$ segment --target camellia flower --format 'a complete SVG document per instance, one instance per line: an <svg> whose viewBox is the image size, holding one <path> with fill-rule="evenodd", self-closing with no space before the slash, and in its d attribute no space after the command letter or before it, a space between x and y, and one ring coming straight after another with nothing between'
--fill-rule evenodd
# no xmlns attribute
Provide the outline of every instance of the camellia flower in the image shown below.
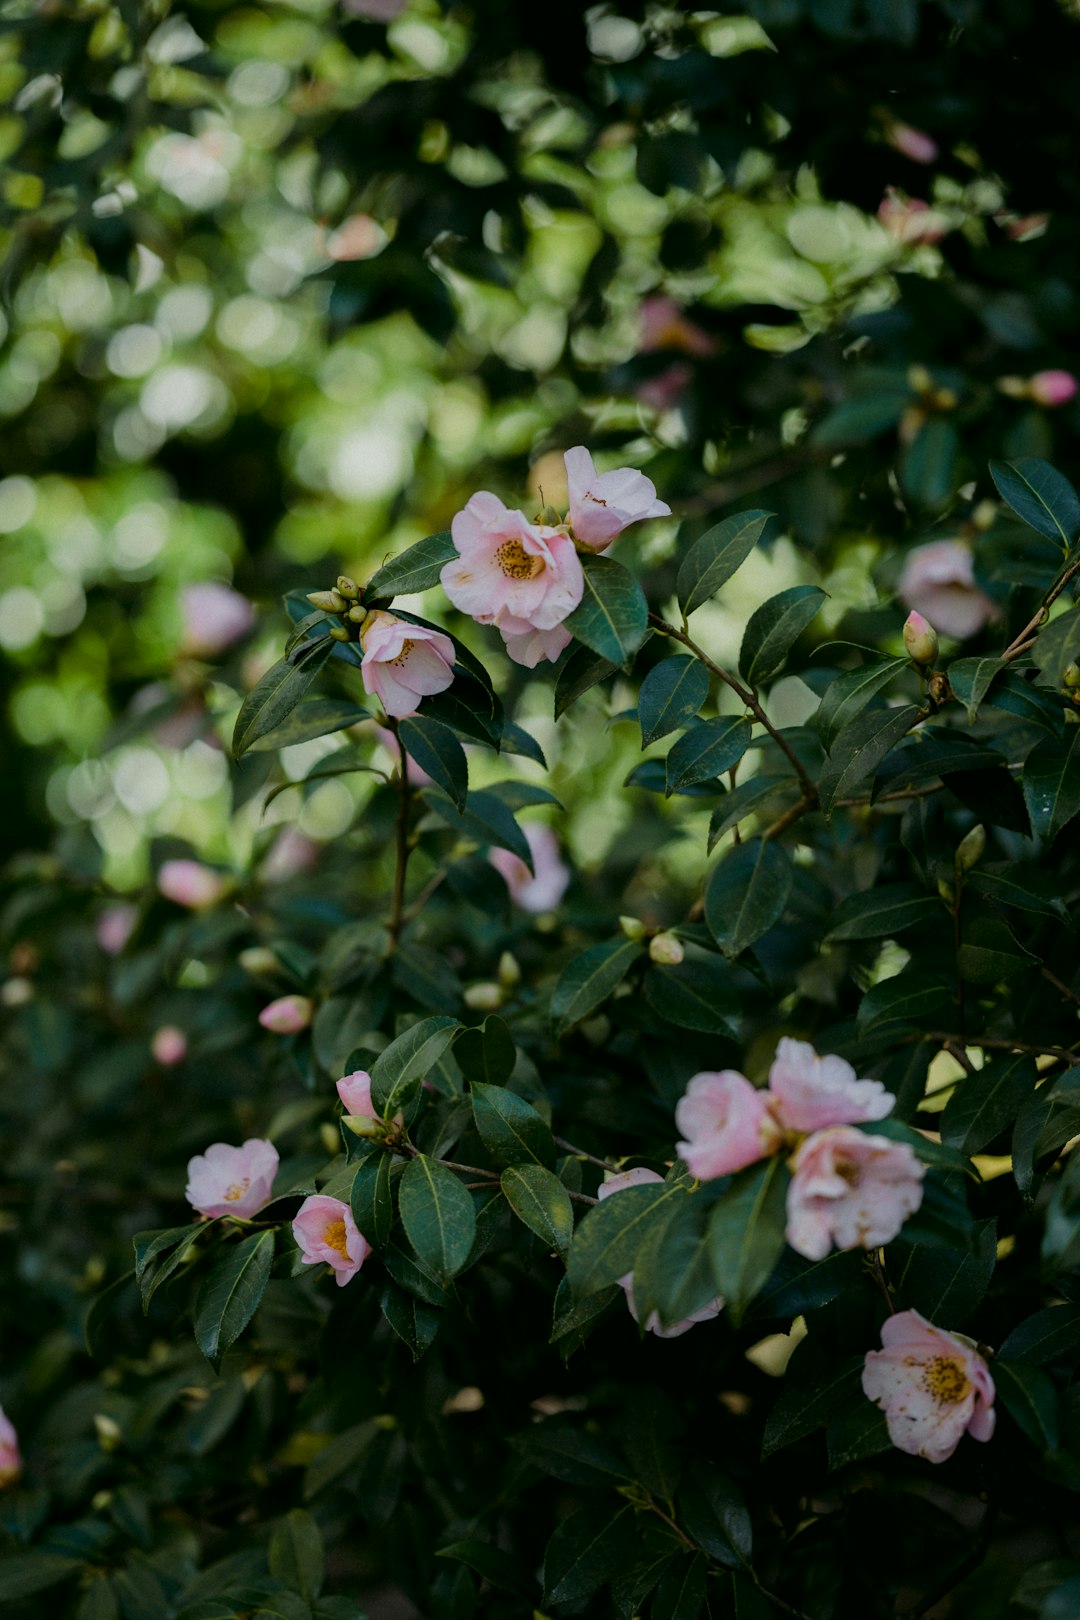
<svg viewBox="0 0 1080 1620"><path fill-rule="evenodd" d="M555 661L572 640L571 634L560 625L547 629L538 629L525 620L504 612L494 621L501 634L508 654L513 661L527 668L535 668L540 661Z"/></svg>
<svg viewBox="0 0 1080 1620"><path fill-rule="evenodd" d="M251 603L242 595L225 584L210 581L191 584L182 589L180 598L183 621L181 652L187 656L206 659L215 657L246 635L253 625L255 614Z"/></svg>
<svg viewBox="0 0 1080 1620"><path fill-rule="evenodd" d="M885 195L877 211L877 219L891 235L907 245L933 244L940 240L949 229L949 221L943 214L918 197L908 197L892 186L886 188Z"/></svg>
<svg viewBox="0 0 1080 1620"><path fill-rule="evenodd" d="M310 1025L314 1010L313 1002L308 997L291 993L268 1004L259 1014L259 1022L262 1027L276 1034L289 1035L297 1034Z"/></svg>
<svg viewBox="0 0 1080 1620"><path fill-rule="evenodd" d="M529 823L522 828L532 856L534 872L512 851L494 847L489 854L489 860L506 882L513 902L524 910L536 914L550 911L558 905L570 881L570 871L561 858L558 839L550 827L542 823Z"/></svg>
<svg viewBox="0 0 1080 1620"><path fill-rule="evenodd" d="M313 1195L305 1199L292 1224L293 1233L301 1252L304 1264L328 1264L335 1272L338 1287L345 1286L358 1271L371 1251L371 1247L359 1232L348 1204L328 1195Z"/></svg>
<svg viewBox="0 0 1080 1620"><path fill-rule="evenodd" d="M771 1110L769 1093L754 1087L742 1074L731 1070L701 1073L692 1078L675 1111L676 1126L686 1139L676 1144L676 1151L692 1175L701 1180L709 1180L732 1173L774 1153L780 1145L783 1133Z"/></svg>
<svg viewBox="0 0 1080 1620"><path fill-rule="evenodd" d="M658 1311L650 1312L645 1324L645 1330L665 1339L677 1338L699 1323L714 1318L725 1307L723 1298L719 1296L686 1318L664 1327ZM608 1175L598 1189L598 1197L601 1202L612 1194L633 1186L661 1183L664 1179L658 1173L644 1167L636 1167L626 1171ZM634 1299L633 1274L629 1273L618 1280L626 1296L628 1309L636 1323L639 1319Z"/></svg>
<svg viewBox="0 0 1080 1620"><path fill-rule="evenodd" d="M508 638L523 634L519 621L535 630L552 631L580 604L584 588L584 577L574 543L563 528L529 523L520 511L508 509L496 495L483 491L474 494L452 521L451 534L459 556L444 566L440 578L447 595L456 608L482 623L506 623Z"/></svg>
<svg viewBox="0 0 1080 1620"><path fill-rule="evenodd" d="M455 657L453 644L448 636L430 628L411 624L386 611L380 610L369 615L361 630L360 641L363 652L361 671L365 691L379 698L388 716L399 718L414 713L421 698L443 692L453 682Z"/></svg>
<svg viewBox="0 0 1080 1620"><path fill-rule="evenodd" d="M931 164L936 160L939 150L937 144L929 134L919 128L897 121L889 124L886 131L885 138L889 145L912 161L922 164Z"/></svg>
<svg viewBox="0 0 1080 1620"><path fill-rule="evenodd" d="M216 1142L189 1161L185 1197L199 1213L209 1218L230 1215L248 1219L269 1203L273 1183L279 1164L279 1156L272 1143L265 1139L249 1139L238 1147Z"/></svg>
<svg viewBox="0 0 1080 1620"><path fill-rule="evenodd" d="M788 1130L811 1132L834 1126L882 1119L891 1112L895 1099L879 1081L857 1078L855 1071L847 1061L836 1055L818 1056L810 1044L785 1037L779 1041L769 1076L769 1088L779 1120Z"/></svg>
<svg viewBox="0 0 1080 1620"><path fill-rule="evenodd" d="M157 874L157 887L163 896L177 904L193 910L202 910L214 906L229 891L230 881L225 875L192 859L176 859L163 862Z"/></svg>
<svg viewBox="0 0 1080 1620"><path fill-rule="evenodd" d="M375 1119L379 1117L372 1103L371 1094L371 1077L367 1071L359 1070L338 1080L336 1084L336 1089L345 1110L346 1115L364 1117Z"/></svg>
<svg viewBox="0 0 1080 1620"><path fill-rule="evenodd" d="M576 542L590 550L602 551L609 547L619 533L634 522L670 515L671 507L656 498L655 486L644 474L633 468L621 468L602 474L597 473L591 454L584 446L576 446L565 453L569 495L569 523Z"/></svg>
<svg viewBox="0 0 1080 1620"><path fill-rule="evenodd" d="M822 1260L832 1249L875 1248L891 1241L922 1202L924 1169L909 1145L866 1133L845 1124L814 1132L801 1143L789 1163L794 1175L788 1189L786 1240L805 1259Z"/></svg>
<svg viewBox="0 0 1080 1620"><path fill-rule="evenodd" d="M176 1026L166 1025L156 1030L151 1040L151 1050L155 1061L163 1066L170 1067L181 1063L187 1054L187 1039L183 1031Z"/></svg>
<svg viewBox="0 0 1080 1620"><path fill-rule="evenodd" d="M16 1429L0 1407L0 1489L14 1484L21 1475L23 1466Z"/></svg>
<svg viewBox="0 0 1080 1620"><path fill-rule="evenodd" d="M901 1450L938 1464L952 1455L966 1430L978 1441L989 1441L995 1428L995 1387L986 1362L968 1336L948 1333L932 1325L914 1309L889 1316L881 1330L883 1349L867 1353L861 1382L865 1395L885 1412L890 1439Z"/></svg>
<svg viewBox="0 0 1080 1620"><path fill-rule="evenodd" d="M122 952L135 927L137 919L137 911L135 906L125 901L105 908L98 918L95 928L95 936L102 950L112 957Z"/></svg>
<svg viewBox="0 0 1080 1620"><path fill-rule="evenodd" d="M1034 374L1028 381L1028 396L1037 403L1047 407L1059 407L1071 401L1077 395L1078 385L1076 377L1068 371L1057 369L1049 369Z"/></svg>
<svg viewBox="0 0 1080 1620"><path fill-rule="evenodd" d="M995 603L975 584L972 552L961 540L940 540L915 548L908 555L898 582L898 594L907 606L920 612L942 633L961 639L975 635L996 613Z"/></svg>

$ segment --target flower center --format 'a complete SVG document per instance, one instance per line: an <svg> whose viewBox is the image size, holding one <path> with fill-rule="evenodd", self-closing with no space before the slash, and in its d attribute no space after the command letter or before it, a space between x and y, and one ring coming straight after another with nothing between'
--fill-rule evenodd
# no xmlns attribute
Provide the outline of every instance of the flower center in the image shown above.
<svg viewBox="0 0 1080 1620"><path fill-rule="evenodd" d="M406 638L403 643L399 654L394 658L386 661L393 667L403 668L415 644L414 639Z"/></svg>
<svg viewBox="0 0 1080 1620"><path fill-rule="evenodd" d="M224 1200L231 1202L239 1201L247 1191L250 1185L250 1178L244 1178L241 1182L230 1184L224 1194Z"/></svg>
<svg viewBox="0 0 1080 1620"><path fill-rule="evenodd" d="M543 557L527 554L521 540L513 539L502 543L495 552L495 561L505 577L518 580L529 580L534 578L544 570L545 565Z"/></svg>
<svg viewBox="0 0 1080 1620"><path fill-rule="evenodd" d="M840 1179L850 1186L857 1186L860 1180L861 1172L861 1167L852 1161L839 1159L835 1163L835 1172Z"/></svg>
<svg viewBox="0 0 1080 1620"><path fill-rule="evenodd" d="M347 1250L347 1236L344 1218L338 1218L329 1223L324 1230L323 1240L326 1245L342 1255L347 1261L351 1260Z"/></svg>
<svg viewBox="0 0 1080 1620"><path fill-rule="evenodd" d="M926 1364L923 1376L924 1387L933 1399L940 1405L956 1404L965 1398L971 1386L962 1366L955 1360L945 1357L936 1357Z"/></svg>

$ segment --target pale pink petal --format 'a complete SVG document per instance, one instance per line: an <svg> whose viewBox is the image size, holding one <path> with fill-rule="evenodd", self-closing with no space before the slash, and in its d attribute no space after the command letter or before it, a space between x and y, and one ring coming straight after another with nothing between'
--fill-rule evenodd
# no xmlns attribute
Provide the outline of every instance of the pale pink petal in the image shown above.
<svg viewBox="0 0 1080 1620"><path fill-rule="evenodd" d="M301 1205L292 1224L293 1233L305 1264L327 1264L334 1270L338 1287L345 1286L359 1270L372 1248L358 1231L349 1205L328 1195L311 1195Z"/></svg>
<svg viewBox="0 0 1080 1620"><path fill-rule="evenodd" d="M183 620L181 651L191 657L210 658L225 650L249 631L254 623L254 610L250 602L238 592L219 582L208 581L185 586L181 592L181 608Z"/></svg>
<svg viewBox="0 0 1080 1620"><path fill-rule="evenodd" d="M908 1145L873 1136L846 1125L832 1127L809 1135L790 1160L793 1177L788 1190L786 1240L804 1258L822 1260L832 1249L875 1248L891 1241L922 1202L924 1168Z"/></svg>
<svg viewBox="0 0 1080 1620"><path fill-rule="evenodd" d="M1 1407L0 1410L0 1489L14 1484L21 1475L23 1466L16 1429Z"/></svg>
<svg viewBox="0 0 1080 1620"><path fill-rule="evenodd" d="M209 1217L231 1215L248 1220L269 1202L273 1183L279 1164L279 1157L272 1143L264 1139L248 1139L239 1148L222 1143L211 1144L204 1153L189 1160L186 1198L199 1213Z"/></svg>
<svg viewBox="0 0 1080 1620"><path fill-rule="evenodd" d="M756 1088L737 1071L702 1072L692 1078L675 1111L676 1126L686 1139L676 1143L676 1150L692 1175L703 1181L730 1174L774 1153L779 1147L783 1135L770 1110L770 1096Z"/></svg>
<svg viewBox="0 0 1080 1620"><path fill-rule="evenodd" d="M988 1441L994 1431L994 1384L985 1361L967 1336L950 1334L929 1323L916 1310L893 1314L882 1327L883 1350L867 1353L862 1376L863 1392L885 1411L891 1441L900 1449L936 1463L951 1457L966 1429L978 1440Z"/></svg>
<svg viewBox="0 0 1080 1620"><path fill-rule="evenodd" d="M359 1070L338 1080L336 1084L336 1089L347 1115L357 1117L378 1118L371 1099L371 1077L367 1071Z"/></svg>
<svg viewBox="0 0 1080 1620"><path fill-rule="evenodd" d="M540 661L554 662L571 642L572 634L560 625L548 630L538 630L526 621L504 613L499 616L496 622L509 656L515 662L527 668L535 668Z"/></svg>
<svg viewBox="0 0 1080 1620"><path fill-rule="evenodd" d="M941 540L914 548L907 556L897 586L898 594L907 606L923 614L938 631L963 640L978 632L992 618L997 616L996 606L975 583L973 560L970 548L961 540Z"/></svg>
<svg viewBox="0 0 1080 1620"><path fill-rule="evenodd" d="M522 829L530 850L535 871L531 873L525 863L510 851L493 847L489 853L489 860L506 882L513 902L524 910L536 914L550 911L559 904L570 881L570 871L561 858L558 839L550 827L543 823L527 823Z"/></svg>
<svg viewBox="0 0 1080 1620"><path fill-rule="evenodd" d="M878 1081L858 1079L850 1063L836 1055L819 1056L808 1043L782 1037L769 1076L769 1088L775 1100L778 1117L787 1129L797 1131L816 1131L829 1126L882 1119L892 1111L895 1099Z"/></svg>
<svg viewBox="0 0 1080 1620"><path fill-rule="evenodd" d="M311 999L300 995L292 994L277 999L263 1008L259 1015L259 1024L274 1034L291 1035L299 1033L310 1025L314 1014L314 1005Z"/></svg>
<svg viewBox="0 0 1080 1620"><path fill-rule="evenodd" d="M157 886L161 894L175 903L194 910L205 909L217 903L228 892L229 882L224 875L192 859L177 859L164 862L157 873Z"/></svg>
<svg viewBox="0 0 1080 1620"><path fill-rule="evenodd" d="M637 521L670 514L670 507L656 498L655 486L645 475L634 469L622 468L602 474L597 473L591 455L585 447L577 446L566 452L565 457L569 494L570 524L577 542L592 549L605 549L624 528Z"/></svg>

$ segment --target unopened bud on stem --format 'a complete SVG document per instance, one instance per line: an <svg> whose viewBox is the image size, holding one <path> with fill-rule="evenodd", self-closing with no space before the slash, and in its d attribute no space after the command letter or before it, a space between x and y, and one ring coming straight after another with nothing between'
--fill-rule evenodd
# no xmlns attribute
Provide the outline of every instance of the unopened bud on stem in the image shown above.
<svg viewBox="0 0 1080 1620"><path fill-rule="evenodd" d="M316 591L308 594L307 599L315 608L329 613L341 613L347 605L345 599L338 590L332 589L328 591Z"/></svg>
<svg viewBox="0 0 1080 1620"><path fill-rule="evenodd" d="M1080 689L1080 665L1072 661L1065 669L1063 673L1063 685L1070 690Z"/></svg>
<svg viewBox="0 0 1080 1620"><path fill-rule="evenodd" d="M906 651L913 661L921 665L932 665L938 653L938 636L933 626L917 611L912 611L906 620L903 629L903 640Z"/></svg>
<svg viewBox="0 0 1080 1620"><path fill-rule="evenodd" d="M644 924L640 919L623 914L619 919L620 928L626 938L635 941L640 941L645 937L646 929Z"/></svg>
<svg viewBox="0 0 1080 1620"><path fill-rule="evenodd" d="M961 873L971 870L978 862L984 853L986 842L986 833L983 824L976 824L968 832L958 845L955 856L956 870Z"/></svg>
<svg viewBox="0 0 1080 1620"><path fill-rule="evenodd" d="M649 945L649 955L652 961L664 965L679 965L684 959L684 947L675 934L665 931L654 936Z"/></svg>
<svg viewBox="0 0 1080 1620"><path fill-rule="evenodd" d="M336 590L344 597L353 601L357 600L360 594L360 590L358 584L348 576L340 575L336 582Z"/></svg>

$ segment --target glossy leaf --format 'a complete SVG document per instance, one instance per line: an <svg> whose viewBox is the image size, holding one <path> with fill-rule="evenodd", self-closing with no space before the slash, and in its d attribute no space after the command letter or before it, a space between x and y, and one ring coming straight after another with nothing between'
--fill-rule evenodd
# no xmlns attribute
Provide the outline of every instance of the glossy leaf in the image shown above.
<svg viewBox="0 0 1080 1620"><path fill-rule="evenodd" d="M826 689L818 709L809 722L818 733L827 750L831 750L838 735L861 714L868 704L893 681L900 672L909 669L907 659L883 657L866 663L860 668L844 672L835 677Z"/></svg>
<svg viewBox="0 0 1080 1620"><path fill-rule="evenodd" d="M1000 659L989 657L972 657L955 660L949 664L946 672L953 694L965 705L969 722L974 722L981 704L997 675L1007 667Z"/></svg>
<svg viewBox="0 0 1080 1620"><path fill-rule="evenodd" d="M328 638L300 648L291 658L281 660L266 672L243 701L233 730L232 751L234 759L239 760L262 738L281 725L297 706L329 657L336 643Z"/></svg>
<svg viewBox="0 0 1080 1620"><path fill-rule="evenodd" d="M420 1153L411 1160L402 1177L399 1192L399 1209L407 1237L420 1259L441 1279L453 1277L464 1265L470 1254L476 1230L476 1218L472 1199L459 1174Z"/></svg>
<svg viewBox="0 0 1080 1620"><path fill-rule="evenodd" d="M426 537L390 559L371 577L365 589L365 601L370 602L421 592L439 584L442 570L447 564L457 558L458 553L449 531L443 531Z"/></svg>
<svg viewBox="0 0 1080 1620"><path fill-rule="evenodd" d="M572 959L560 975L551 998L551 1017L557 1035L562 1035L594 1011L610 996L642 954L642 943L621 937L593 946Z"/></svg>
<svg viewBox="0 0 1080 1620"><path fill-rule="evenodd" d="M680 563L676 587L681 609L687 617L721 588L749 556L757 544L772 514L756 510L735 514L714 526L696 540Z"/></svg>
<svg viewBox="0 0 1080 1620"><path fill-rule="evenodd" d="M741 1171L711 1209L708 1231L709 1253L718 1293L723 1296L734 1321L738 1323L755 1295L766 1283L784 1246L787 1189L790 1177L786 1167L778 1157Z"/></svg>
<svg viewBox="0 0 1080 1620"><path fill-rule="evenodd" d="M853 797L896 745L904 738L916 723L920 712L915 705L907 705L899 709L876 709L853 720L836 736L818 782L821 809L829 816L839 800Z"/></svg>
<svg viewBox="0 0 1080 1620"><path fill-rule="evenodd" d="M860 1381L863 1368L863 1355L838 1358L829 1370L809 1383L795 1382L789 1377L766 1422L761 1455L767 1457L813 1432L824 1424L838 1408L862 1399Z"/></svg>
<svg viewBox="0 0 1080 1620"><path fill-rule="evenodd" d="M423 714L418 714L398 721L398 732L405 749L418 766L450 797L459 812L464 810L468 793L468 767L464 750L452 730L440 721Z"/></svg>
<svg viewBox="0 0 1080 1620"><path fill-rule="evenodd" d="M393 1222L393 1211L390 1170L391 1154L377 1149L361 1163L353 1180L350 1196L351 1209L357 1228L373 1247L380 1249L388 1242Z"/></svg>
<svg viewBox="0 0 1080 1620"><path fill-rule="evenodd" d="M414 1362L419 1361L435 1340L442 1318L441 1312L436 1308L420 1300L393 1282L387 1282L380 1292L379 1301L381 1313L396 1336L409 1351Z"/></svg>
<svg viewBox="0 0 1080 1620"><path fill-rule="evenodd" d="M575 1295L582 1296L606 1287L633 1270L638 1249L667 1217L675 1202L688 1196L687 1184L683 1181L630 1186L612 1194L588 1212L575 1233L568 1259L567 1276Z"/></svg>
<svg viewBox="0 0 1080 1620"><path fill-rule="evenodd" d="M557 1176L540 1165L527 1163L508 1167L501 1173L500 1184L509 1204L520 1220L550 1246L561 1254L565 1254L573 1234L573 1208L567 1191Z"/></svg>
<svg viewBox="0 0 1080 1620"><path fill-rule="evenodd" d="M246 1328L261 1301L273 1264L275 1232L268 1230L251 1235L235 1245L228 1246L215 1262L201 1286L195 1305L194 1330L197 1345L216 1369L225 1352Z"/></svg>
<svg viewBox="0 0 1080 1620"><path fill-rule="evenodd" d="M355 703L336 699L315 699L301 703L269 732L262 733L247 745L247 752L269 751L293 746L349 727L369 717L369 711Z"/></svg>
<svg viewBox="0 0 1080 1620"><path fill-rule="evenodd" d="M737 957L778 921L784 912L791 890L793 875L790 859L777 842L755 839L728 850L710 871L705 888L705 919L712 934L728 958Z"/></svg>
<svg viewBox="0 0 1080 1620"><path fill-rule="evenodd" d="M325 1559L322 1538L318 1525L309 1513L302 1509L292 1509L275 1529L270 1538L268 1557L270 1572L278 1580L309 1602L319 1596L325 1576Z"/></svg>
<svg viewBox="0 0 1080 1620"><path fill-rule="evenodd" d="M941 1117L941 1135L944 1142L966 1154L977 1153L1012 1124L1023 1105L1034 1092L1037 1076L1035 1059L1028 1055L1005 1055L993 1059L979 1071L961 1080L949 1100Z"/></svg>
<svg viewBox="0 0 1080 1620"><path fill-rule="evenodd" d="M540 1114L524 1099L500 1086L473 1082L470 1091L476 1128L488 1153L497 1164L504 1166L534 1163L551 1170L555 1161L555 1148L550 1129Z"/></svg>
<svg viewBox="0 0 1080 1620"><path fill-rule="evenodd" d="M997 1399L1025 1434L1040 1451L1055 1450L1058 1444L1058 1427L1057 1392L1050 1377L1039 1368L1022 1363L994 1360L993 1373Z"/></svg>
<svg viewBox="0 0 1080 1620"><path fill-rule="evenodd" d="M664 659L650 670L642 683L638 698L638 711L643 747L674 730L685 726L693 720L708 697L710 681L708 671L696 658L678 655Z"/></svg>
<svg viewBox="0 0 1080 1620"><path fill-rule="evenodd" d="M584 693L616 672L620 667L619 663L597 655L589 647L579 646L574 648L559 669L554 692L554 711L556 720Z"/></svg>
<svg viewBox="0 0 1080 1620"><path fill-rule="evenodd" d="M620 564L607 557L584 554L581 559L585 582L583 600L564 621L565 628L580 642L602 658L621 666L631 659L645 637L648 623L648 607L640 586L634 576Z"/></svg>
<svg viewBox="0 0 1080 1620"><path fill-rule="evenodd" d="M774 675L783 667L791 647L816 616L827 595L817 586L802 585L792 587L769 599L754 611L747 624L742 641L739 658L739 671L752 687Z"/></svg>
<svg viewBox="0 0 1080 1620"><path fill-rule="evenodd" d="M544 1564L544 1604L574 1601L588 1597L615 1574L625 1563L634 1545L633 1512L628 1503L614 1510L609 1503L598 1503L578 1510L559 1525L547 1545Z"/></svg>
<svg viewBox="0 0 1080 1620"><path fill-rule="evenodd" d="M526 839L513 814L495 794L487 790L477 789L470 794L464 811L459 812L451 797L437 787L425 787L422 791L425 799L433 810L461 837L469 838L482 845L492 845L506 849L518 856L532 872L533 866L532 855Z"/></svg>
<svg viewBox="0 0 1080 1620"><path fill-rule="evenodd" d="M998 1352L999 1359L1036 1365L1060 1364L1073 1366L1080 1357L1080 1304L1062 1304L1045 1308L1019 1323L1003 1341Z"/></svg>
<svg viewBox="0 0 1080 1620"><path fill-rule="evenodd" d="M463 1030L454 1045L454 1057L466 1081L503 1086L513 1073L517 1058L516 1047L505 1021L497 1015L490 1015L482 1025Z"/></svg>
<svg viewBox="0 0 1080 1620"><path fill-rule="evenodd" d="M434 1066L450 1044L461 1025L456 1019L445 1015L437 1014L418 1021L389 1044L371 1066L372 1096L373 1105L382 1117L392 1117L409 1093L417 1087L429 1068Z"/></svg>
<svg viewBox="0 0 1080 1620"><path fill-rule="evenodd" d="M1023 791L1033 830L1050 841L1080 812L1080 724L1067 727L1064 737L1040 741L1028 756L1023 769Z"/></svg>
<svg viewBox="0 0 1080 1620"><path fill-rule="evenodd" d="M1066 552L1080 532L1080 498L1067 479L1046 461L1028 457L1009 462L991 461L989 470L1001 496L1021 520L1046 537L1059 543Z"/></svg>
<svg viewBox="0 0 1080 1620"><path fill-rule="evenodd" d="M931 926L946 915L939 900L926 894L910 884L885 884L865 893L848 896L833 911L826 938L834 940L855 940L879 938L896 935L911 927Z"/></svg>
<svg viewBox="0 0 1080 1620"><path fill-rule="evenodd" d="M695 723L673 746L668 755L666 765L668 795L691 785L716 778L737 764L750 745L752 733L752 723L742 717L723 716Z"/></svg>

